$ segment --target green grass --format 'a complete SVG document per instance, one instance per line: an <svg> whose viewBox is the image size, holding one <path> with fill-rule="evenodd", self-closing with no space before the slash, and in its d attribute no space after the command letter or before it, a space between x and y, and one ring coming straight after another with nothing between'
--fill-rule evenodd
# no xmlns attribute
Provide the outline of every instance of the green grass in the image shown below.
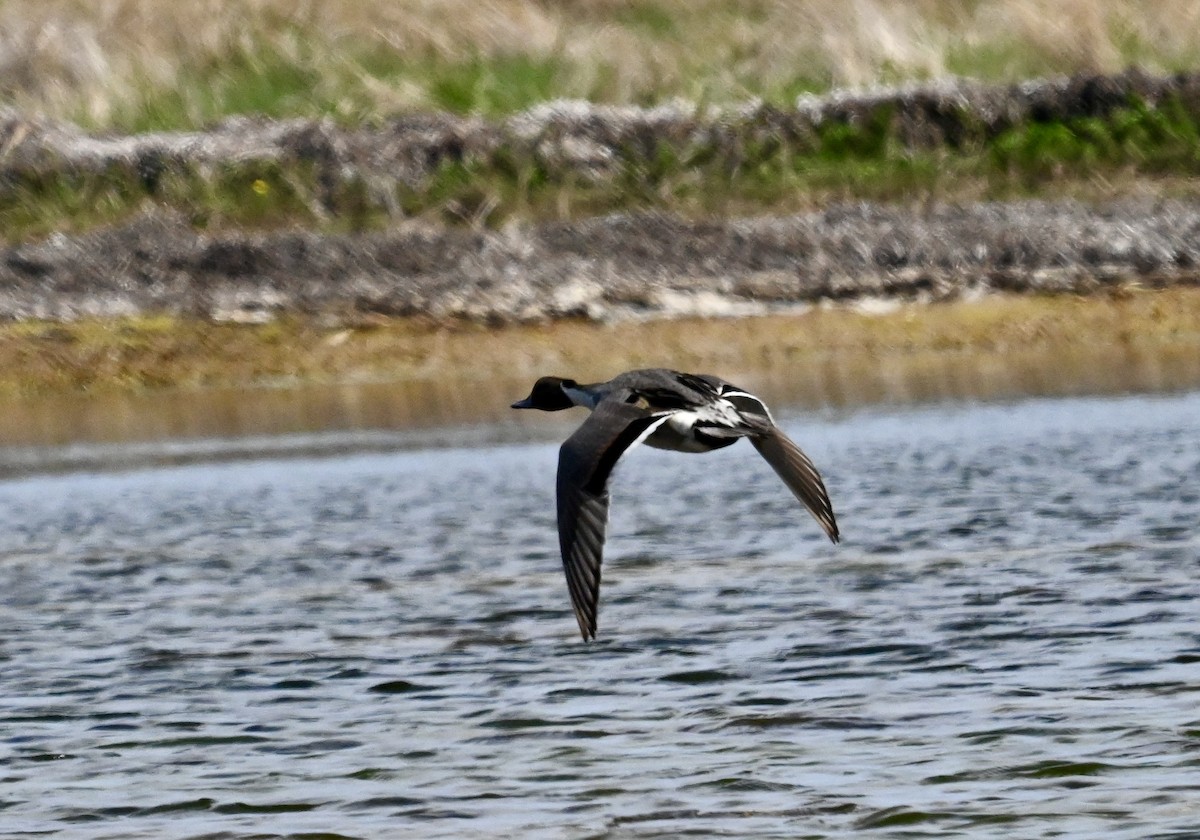
<svg viewBox="0 0 1200 840"><path fill-rule="evenodd" d="M140 95L117 114L115 121L132 132L169 130L209 124L229 114L249 114L273 117L283 117L315 107L319 114L334 111L337 103L322 97L321 74L304 64L303 57L297 62L270 50L236 50L218 64L214 62L201 67L188 85L175 88L142 87Z"/></svg>
<svg viewBox="0 0 1200 840"><path fill-rule="evenodd" d="M833 0L569 0L559 3L386 0L337 0L299 5L291 0L124 1L118 4L48 1L0 4L6 63L13 71L0 80L0 104L101 130L188 130L234 114L333 118L355 124L409 111L438 108L495 116L552 98L583 98L613 104L648 104L675 98L726 105L757 97L783 104L799 93L961 74L992 82L1083 72L1116 72L1135 63L1157 73L1184 70L1200 64L1200 12L1193 0L1114 0L1061 4L1032 0L959 0L848 4Z"/></svg>
<svg viewBox="0 0 1200 840"><path fill-rule="evenodd" d="M207 173L167 171L150 178L129 168L115 167L100 175L80 175L68 172L10 178L0 197L0 215L6 219L4 237L12 243L58 232L77 232L117 223L149 207L168 208L182 214L194 226L205 230L233 226L262 229L299 224L335 231L360 230L382 225L388 218L382 204L371 204L360 181L336 184L332 192L310 163L285 168L281 166L227 165Z"/></svg>
<svg viewBox="0 0 1200 840"><path fill-rule="evenodd" d="M987 147L995 166L1034 190L1047 178L1061 177L1064 173L1078 177L1123 167L1148 175L1172 174L1190 178L1200 172L1200 121L1175 100L1158 109L1149 108L1140 102L1116 111L1107 118L1085 117L1062 122L1035 122L1015 127L994 138Z"/></svg>
<svg viewBox="0 0 1200 840"><path fill-rule="evenodd" d="M489 59L476 55L466 61L438 68L436 72L426 72L431 81L429 86L434 104L441 109L458 113L481 112L491 114L509 113L526 108L532 104L554 98L556 79L567 71L564 63L556 57L540 58L523 55L512 55Z"/></svg>
<svg viewBox="0 0 1200 840"><path fill-rule="evenodd" d="M184 86L168 88L141 83L137 96L122 105L108 122L127 132L170 131L209 125L230 115L325 117L345 126L376 122L381 114L371 91L380 87L401 90L419 80L428 108L459 114L479 113L491 116L505 115L563 95L563 80L569 76L570 67L561 57L518 54L496 57L476 55L449 62L430 55L409 56L382 49L346 52L337 63L317 69L323 62L306 46L289 55L281 52L271 43L264 43L199 67ZM605 81L613 75L605 66L598 67L593 84L569 89L578 98L604 99ZM71 117L91 129L104 128L82 110Z"/></svg>
<svg viewBox="0 0 1200 840"><path fill-rule="evenodd" d="M657 39L674 39L679 37L681 30L677 17L665 5L647 0L636 0L614 9L614 17L617 22L632 29L643 32Z"/></svg>
<svg viewBox="0 0 1200 840"><path fill-rule="evenodd" d="M304 226L343 231L377 228L393 221L393 213L462 225L495 227L512 220L574 219L613 211L665 210L695 217L800 211L838 200L912 201L997 199L1045 195L1105 196L1153 178L1165 193L1195 194L1200 173L1200 117L1176 101L1155 109L1136 102L1105 117L1022 124L990 137L967 130L952 146L914 150L901 145L884 110L863 125L827 124L814 135L790 134L770 121L750 119L720 142L672 142L647 136L617 151L617 164L606 174L595 176L539 159L514 141L485 156L444 160L421 185L363 183L361 179L323 172L317 163L232 164L207 171L141 172L121 166L91 177L70 172L10 177L0 197L6 239L16 242L57 230L81 230L121 220L151 204L177 210L199 228ZM538 85L539 73L530 70L529 84Z"/></svg>

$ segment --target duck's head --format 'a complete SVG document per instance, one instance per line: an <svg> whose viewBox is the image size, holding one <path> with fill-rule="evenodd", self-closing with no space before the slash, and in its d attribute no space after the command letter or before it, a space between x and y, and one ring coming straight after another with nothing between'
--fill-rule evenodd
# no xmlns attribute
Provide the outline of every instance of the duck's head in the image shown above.
<svg viewBox="0 0 1200 840"><path fill-rule="evenodd" d="M575 380L552 376L543 376L536 381L528 397L511 405L514 409L536 409L546 411L556 411L571 408L576 404L565 389L570 388L578 388L578 384Z"/></svg>

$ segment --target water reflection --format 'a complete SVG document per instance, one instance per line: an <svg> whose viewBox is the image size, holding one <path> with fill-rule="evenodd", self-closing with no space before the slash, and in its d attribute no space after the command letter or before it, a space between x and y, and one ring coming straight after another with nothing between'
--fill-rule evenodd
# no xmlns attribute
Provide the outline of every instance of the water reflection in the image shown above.
<svg viewBox="0 0 1200 840"><path fill-rule="evenodd" d="M554 419L513 417L508 404L528 391L531 375L479 378L464 370L458 377L421 381L352 383L237 389L166 390L149 392L21 396L9 400L0 416L0 449L57 446L78 443L120 443L301 435L329 431L418 430L506 423L508 440L521 436L516 430L543 428ZM1002 353L929 352L889 358L868 354L842 354L796 362L787 358L763 358L750 367L727 369L715 364L710 371L751 388L779 408L849 408L873 404L908 404L947 400L991 400L1030 396L1061 396L1183 390L1200 386L1200 355L1183 350L1143 353L1127 345L1115 344L1108 348L1064 351L1051 358L1043 352L1011 348ZM599 368L592 375L605 379L618 371ZM543 371L585 377L587 372ZM20 458L36 458L26 450Z"/></svg>
<svg viewBox="0 0 1200 840"><path fill-rule="evenodd" d="M503 416L516 391L529 386L524 382L475 381L465 377L459 380L222 389L167 390L129 393L65 394L13 398L0 421L0 445L60 445L80 441L103 443L309 433L330 430L426 428L493 421Z"/></svg>

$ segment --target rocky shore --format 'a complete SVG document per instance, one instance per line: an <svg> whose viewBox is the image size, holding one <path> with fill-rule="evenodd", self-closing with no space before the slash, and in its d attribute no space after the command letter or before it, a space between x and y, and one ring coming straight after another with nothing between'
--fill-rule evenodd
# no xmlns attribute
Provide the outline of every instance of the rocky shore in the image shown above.
<svg viewBox="0 0 1200 840"><path fill-rule="evenodd" d="M119 227L0 249L0 318L53 320L166 313L223 321L263 322L286 313L352 320L366 315L411 316L493 323L532 323L564 318L610 321L628 318L762 314L830 301L959 299L991 292L1076 293L1200 284L1200 202L1131 200L1100 207L1046 201L910 208L860 204L797 216L696 222L665 215L617 215L569 223L517 225L495 232L405 224L378 233L329 234L301 231L204 233L171 213L152 213Z"/></svg>

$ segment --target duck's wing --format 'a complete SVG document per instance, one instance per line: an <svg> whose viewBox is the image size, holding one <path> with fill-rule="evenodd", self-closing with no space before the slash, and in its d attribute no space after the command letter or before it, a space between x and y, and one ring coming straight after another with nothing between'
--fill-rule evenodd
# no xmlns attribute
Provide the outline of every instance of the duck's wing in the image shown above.
<svg viewBox="0 0 1200 840"><path fill-rule="evenodd" d="M823 482L813 463L795 443L773 424L767 433L750 438L751 442L793 493L805 506L818 522L833 543L839 542L840 536L834 512Z"/></svg>
<svg viewBox="0 0 1200 840"><path fill-rule="evenodd" d="M589 417L560 448L557 480L557 515L561 553L573 607L584 641L594 638L596 631L602 556L609 506L608 481L619 458L669 417L669 413L652 413L643 408L616 400L602 400Z"/></svg>

